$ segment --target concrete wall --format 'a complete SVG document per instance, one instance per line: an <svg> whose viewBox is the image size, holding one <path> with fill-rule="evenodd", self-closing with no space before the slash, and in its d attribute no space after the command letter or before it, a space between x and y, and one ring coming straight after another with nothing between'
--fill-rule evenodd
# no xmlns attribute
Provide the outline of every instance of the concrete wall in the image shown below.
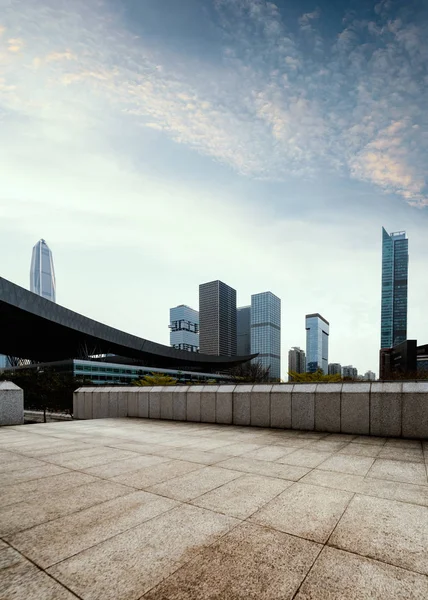
<svg viewBox="0 0 428 600"><path fill-rule="evenodd" d="M305 384L243 385L155 387L139 387L111 388L105 387L81 388L74 393L74 419L84 419L118 417L133 417L280 428L327 432L428 439L428 382L420 382Z"/></svg>
<svg viewBox="0 0 428 600"><path fill-rule="evenodd" d="M13 425L19 425L24 423L24 403L23 390L10 381L2 381L0 384L0 426Z"/></svg>

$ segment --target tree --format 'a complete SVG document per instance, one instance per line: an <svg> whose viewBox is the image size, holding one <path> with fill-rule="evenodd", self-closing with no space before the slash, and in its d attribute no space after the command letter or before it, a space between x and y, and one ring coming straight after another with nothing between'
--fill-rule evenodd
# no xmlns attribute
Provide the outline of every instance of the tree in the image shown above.
<svg viewBox="0 0 428 600"><path fill-rule="evenodd" d="M270 375L270 366L266 367L260 362L250 362L244 363L233 368L229 372L230 377L231 375L233 383L264 383L273 381Z"/></svg>
<svg viewBox="0 0 428 600"><path fill-rule="evenodd" d="M140 379L132 381L132 384L138 386L175 386L177 383L177 379L161 373L153 373L146 375Z"/></svg>
<svg viewBox="0 0 428 600"><path fill-rule="evenodd" d="M322 369L317 369L317 371L313 373L299 373L292 371L288 373L290 377L290 381L298 383L303 382L309 383L314 382L342 382L341 374L328 375L323 373Z"/></svg>

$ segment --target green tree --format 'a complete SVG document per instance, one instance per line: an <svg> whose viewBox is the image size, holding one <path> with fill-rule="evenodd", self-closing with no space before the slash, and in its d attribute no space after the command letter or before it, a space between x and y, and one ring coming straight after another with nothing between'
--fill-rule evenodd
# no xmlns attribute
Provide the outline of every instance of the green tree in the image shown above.
<svg viewBox="0 0 428 600"><path fill-rule="evenodd" d="M161 373L152 373L146 375L140 379L132 381L132 384L138 386L175 386L177 383L177 379Z"/></svg>
<svg viewBox="0 0 428 600"><path fill-rule="evenodd" d="M302 382L306 383L319 382L342 382L341 374L329 375L323 373L322 369L317 369L317 371L313 373L299 373L292 371L288 373L290 377L290 381L298 383Z"/></svg>

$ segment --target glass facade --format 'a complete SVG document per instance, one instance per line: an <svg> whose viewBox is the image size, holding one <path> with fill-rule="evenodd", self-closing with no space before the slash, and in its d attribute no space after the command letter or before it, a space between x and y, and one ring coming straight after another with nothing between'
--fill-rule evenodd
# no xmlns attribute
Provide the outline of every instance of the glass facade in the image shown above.
<svg viewBox="0 0 428 600"><path fill-rule="evenodd" d="M382 227L382 287L381 310L381 348L391 348L407 340L407 308L408 286L408 264L409 260L408 249L408 240L405 232L400 232L388 234Z"/></svg>
<svg viewBox="0 0 428 600"><path fill-rule="evenodd" d="M236 356L237 352L237 323L236 292L233 288L218 280L199 285L199 315L200 331L199 340L200 352L204 354L223 356Z"/></svg>
<svg viewBox="0 0 428 600"><path fill-rule="evenodd" d="M237 308L237 356L248 356L251 352L251 306L246 306Z"/></svg>
<svg viewBox="0 0 428 600"><path fill-rule="evenodd" d="M259 362L265 367L270 367L270 376L272 379L279 380L281 376L281 300L271 292L265 292L251 296L251 353L257 353L260 355L254 360Z"/></svg>
<svg viewBox="0 0 428 600"><path fill-rule="evenodd" d="M328 350L329 328L329 323L319 313L306 315L306 350L307 372L315 372L320 368L326 374L328 374Z"/></svg>
<svg viewBox="0 0 428 600"><path fill-rule="evenodd" d="M170 309L170 345L175 348L181 350L185 350L193 352L198 352L199 348L199 312L185 305L180 305Z"/></svg>
<svg viewBox="0 0 428 600"><path fill-rule="evenodd" d="M42 239L33 247L30 274L30 291L56 303L56 282L53 261L52 253L45 241Z"/></svg>

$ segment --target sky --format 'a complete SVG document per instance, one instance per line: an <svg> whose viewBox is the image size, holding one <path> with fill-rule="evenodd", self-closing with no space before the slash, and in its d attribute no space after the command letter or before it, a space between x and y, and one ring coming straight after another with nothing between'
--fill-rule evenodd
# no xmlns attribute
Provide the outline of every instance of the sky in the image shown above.
<svg viewBox="0 0 428 600"><path fill-rule="evenodd" d="M182 303L198 308L198 284L218 278L237 290L238 305L249 305L251 294L270 290L282 299L282 377L286 379L288 349L294 346L306 347L305 314L318 312L330 322L330 361L377 372L380 337L381 231L407 231L410 252L408 338L427 344L428 250L428 5L426 0L273 0L0 0L0 275L28 289L32 246L43 237L54 254L58 303L104 323L160 343L169 344L169 308Z"/></svg>

